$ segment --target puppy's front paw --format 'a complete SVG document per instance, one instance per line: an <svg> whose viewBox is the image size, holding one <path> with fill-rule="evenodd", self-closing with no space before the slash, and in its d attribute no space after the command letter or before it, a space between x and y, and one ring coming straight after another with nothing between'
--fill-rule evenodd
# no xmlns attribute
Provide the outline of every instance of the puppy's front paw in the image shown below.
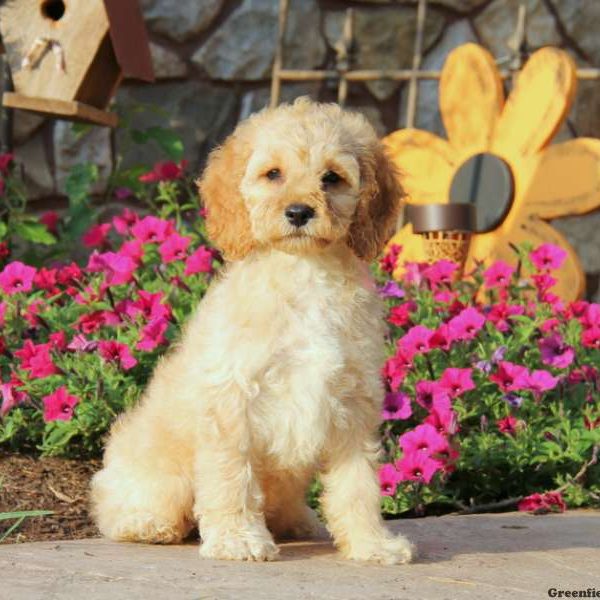
<svg viewBox="0 0 600 600"><path fill-rule="evenodd" d="M416 550L413 544L403 536L400 535L396 537L385 537L375 540L366 541L363 543L355 543L348 551L344 552L346 558L363 561L369 561L387 565L404 564L411 562L416 556Z"/></svg>
<svg viewBox="0 0 600 600"><path fill-rule="evenodd" d="M204 558L227 560L235 560L264 561L273 560L277 557L279 550L275 543L271 540L260 537L248 536L241 534L231 534L226 534L221 538L216 537L203 542L200 547L200 556Z"/></svg>

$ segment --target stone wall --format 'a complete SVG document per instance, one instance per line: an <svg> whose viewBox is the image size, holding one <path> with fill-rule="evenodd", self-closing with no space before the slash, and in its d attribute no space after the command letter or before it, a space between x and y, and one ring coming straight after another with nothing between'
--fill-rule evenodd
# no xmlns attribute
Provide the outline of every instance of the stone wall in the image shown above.
<svg viewBox="0 0 600 600"><path fill-rule="evenodd" d="M191 166L200 169L209 149L230 131L238 120L268 104L272 58L274 53L278 16L278 0L140 0L149 32L157 82L149 86L126 81L115 99L131 127L159 124L171 128L182 137ZM345 7L356 7L355 35L357 43L356 68L407 68L411 65L416 19L416 0L289 0L291 5L285 66L299 68L327 67L335 65L335 42L340 39ZM70 125L25 114L15 114L14 136L18 160L22 163L32 195L39 197L59 196L63 190L65 175L73 163L89 159L99 164L102 177L97 189L100 193L117 158L122 159L127 166L160 158L155 148L132 145L128 132L94 128L83 136L74 134ZM476 41L488 47L499 60L507 56L516 23L519 0L430 0L424 38L426 50L423 69L440 69L449 51L465 42ZM600 66L600 0L526 0L528 15L528 40L533 49L549 43L568 49L581 66ZM348 105L363 112L382 135L403 125L406 106L406 85L383 81L350 86ZM590 278L591 289L596 293L600 276L600 214L564 220L558 225L576 245ZM600 136L600 82L581 82L569 125L559 133L561 140L576 135ZM443 135L443 128L437 108L437 82L421 82L416 125ZM304 94L323 100L336 100L336 86L326 83L283 84L282 96L285 101Z"/></svg>

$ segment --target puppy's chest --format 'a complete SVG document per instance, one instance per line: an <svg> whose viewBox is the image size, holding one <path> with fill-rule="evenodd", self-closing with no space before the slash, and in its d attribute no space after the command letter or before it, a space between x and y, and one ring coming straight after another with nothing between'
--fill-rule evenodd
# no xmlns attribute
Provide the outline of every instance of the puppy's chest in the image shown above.
<svg viewBox="0 0 600 600"><path fill-rule="evenodd" d="M369 339L378 338L378 328L369 330L369 324L373 325L377 315L368 315L373 309L365 289L327 290L321 292L317 289L311 293L282 297L277 314L274 318L276 335L271 341L270 355L265 367L257 378L259 393L251 403L249 412L257 437L263 442L266 451L282 465L313 462L320 452L333 426L343 427L352 409L349 400L359 386L362 375L361 365L374 358L363 350Z"/></svg>

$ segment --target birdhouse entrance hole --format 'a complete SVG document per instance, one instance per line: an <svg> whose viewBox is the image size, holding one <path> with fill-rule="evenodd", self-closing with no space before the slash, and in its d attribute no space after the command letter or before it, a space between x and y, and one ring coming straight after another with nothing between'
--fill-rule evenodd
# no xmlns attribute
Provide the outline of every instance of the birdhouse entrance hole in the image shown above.
<svg viewBox="0 0 600 600"><path fill-rule="evenodd" d="M41 5L41 11L43 16L53 21L59 21L63 17L66 8L63 0L44 0Z"/></svg>

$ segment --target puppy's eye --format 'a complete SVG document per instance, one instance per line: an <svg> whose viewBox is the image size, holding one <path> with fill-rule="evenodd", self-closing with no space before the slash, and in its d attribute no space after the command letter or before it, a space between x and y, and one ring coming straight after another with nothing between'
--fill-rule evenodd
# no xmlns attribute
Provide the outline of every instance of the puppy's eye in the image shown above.
<svg viewBox="0 0 600 600"><path fill-rule="evenodd" d="M340 182L343 179L335 171L330 170L325 173L321 179L321 181L325 186L329 185L333 185Z"/></svg>
<svg viewBox="0 0 600 600"><path fill-rule="evenodd" d="M278 180L281 176L281 172L279 168L274 168L270 170L265 174L268 179L272 181Z"/></svg>

